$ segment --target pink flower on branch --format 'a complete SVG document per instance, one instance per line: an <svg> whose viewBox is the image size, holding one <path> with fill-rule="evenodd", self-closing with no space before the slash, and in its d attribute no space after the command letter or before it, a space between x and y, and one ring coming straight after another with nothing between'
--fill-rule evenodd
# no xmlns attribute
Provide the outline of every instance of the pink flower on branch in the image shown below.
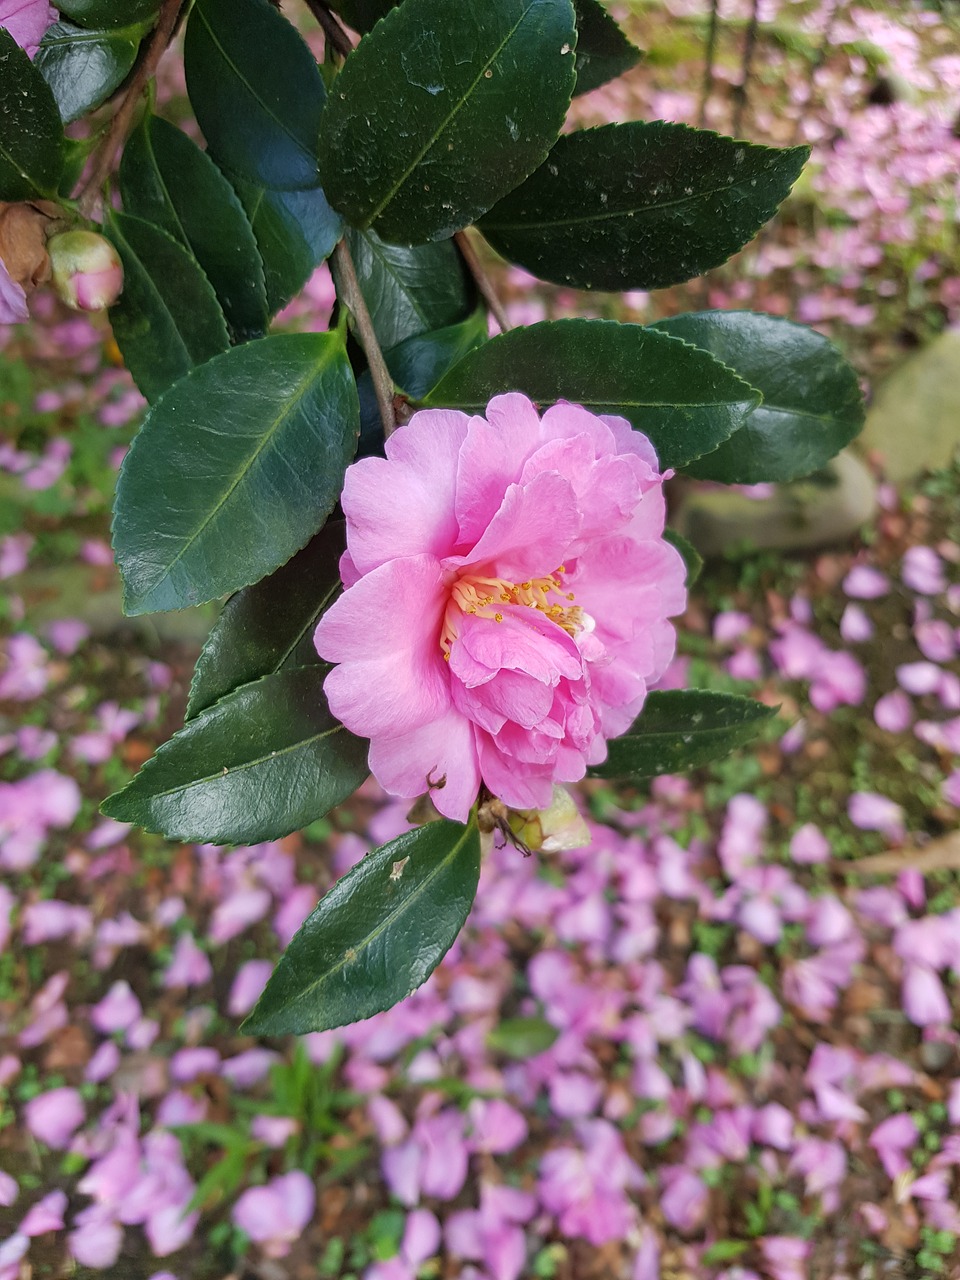
<svg viewBox="0 0 960 1280"><path fill-rule="evenodd" d="M0 0L0 26L7 30L12 38L32 57L49 26L56 20L57 13L48 0Z"/></svg>
<svg viewBox="0 0 960 1280"><path fill-rule="evenodd" d="M527 398L512 392L492 399L483 418L449 410L423 410L386 442L386 459L364 458L348 470L342 501L347 520L347 549L340 566L346 591L320 621L315 637L320 656L338 664L324 684L332 712L352 731L370 740L369 768L389 793L412 798L429 790L436 807L449 818L465 820L482 784L513 809L544 809L551 801L554 782L574 782L606 757L606 740L626 731L674 654L675 632L668 620L685 608L684 564L664 538L663 479L651 443L621 418L593 415L581 407L561 402L540 416Z"/></svg>

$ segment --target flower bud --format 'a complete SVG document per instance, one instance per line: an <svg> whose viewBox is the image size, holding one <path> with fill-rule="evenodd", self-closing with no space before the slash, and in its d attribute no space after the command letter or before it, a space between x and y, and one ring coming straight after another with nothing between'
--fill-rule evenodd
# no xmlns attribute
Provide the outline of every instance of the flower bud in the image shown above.
<svg viewBox="0 0 960 1280"><path fill-rule="evenodd" d="M512 832L525 847L534 852L541 851L551 853L587 847L591 842L590 832L571 795L564 787L554 784L551 806L543 810L509 810L508 822Z"/></svg>
<svg viewBox="0 0 960 1280"><path fill-rule="evenodd" d="M120 295L123 285L123 268L116 250L103 236L91 231L75 230L53 235L47 246L52 266L53 283L60 298L72 309L90 312L102 310L112 305Z"/></svg>

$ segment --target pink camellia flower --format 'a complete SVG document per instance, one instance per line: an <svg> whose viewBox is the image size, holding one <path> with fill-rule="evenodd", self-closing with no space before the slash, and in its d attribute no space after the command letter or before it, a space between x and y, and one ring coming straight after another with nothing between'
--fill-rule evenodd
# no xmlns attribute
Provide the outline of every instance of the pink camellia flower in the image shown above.
<svg viewBox="0 0 960 1280"><path fill-rule="evenodd" d="M57 13L47 0L0 0L0 24L31 57L35 54L41 40L47 29L57 19Z"/></svg>
<svg viewBox="0 0 960 1280"><path fill-rule="evenodd" d="M554 782L574 782L606 757L606 739L625 732L643 705L648 687L664 672L674 652L675 630L667 620L685 608L684 565L678 552L664 540L663 478L651 443L623 419L597 415L562 402L540 416L527 397L511 392L491 400L484 418L450 410L422 410L388 440L385 459L365 458L348 469L342 501L347 520L347 550L340 563L346 590L320 621L315 637L320 656L338 664L324 684L332 712L352 731L370 739L370 770L389 793L410 798L429 790L436 807L449 818L465 820L482 784L513 809L544 809L550 804Z"/></svg>

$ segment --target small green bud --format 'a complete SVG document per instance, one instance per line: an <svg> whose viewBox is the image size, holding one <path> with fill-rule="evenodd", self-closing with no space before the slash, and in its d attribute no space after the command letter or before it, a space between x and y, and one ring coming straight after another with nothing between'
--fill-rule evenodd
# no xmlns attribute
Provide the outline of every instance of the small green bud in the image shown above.
<svg viewBox="0 0 960 1280"><path fill-rule="evenodd" d="M59 296L71 309L88 312L104 310L117 300L123 288L123 268L116 250L104 237L92 231L74 230L55 234L48 242L47 247L51 262L53 284Z"/></svg>

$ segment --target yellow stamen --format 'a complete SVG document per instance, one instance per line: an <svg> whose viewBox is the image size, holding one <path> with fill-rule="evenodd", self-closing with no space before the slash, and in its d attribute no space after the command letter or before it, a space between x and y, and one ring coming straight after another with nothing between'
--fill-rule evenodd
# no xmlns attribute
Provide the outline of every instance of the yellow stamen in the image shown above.
<svg viewBox="0 0 960 1280"><path fill-rule="evenodd" d="M566 566L561 564L553 574L516 584L504 579L466 573L452 585L441 629L440 644L445 660L449 661L451 647L458 634L458 620L462 613L490 619L498 623L504 621L502 612L490 610L494 602L531 608L549 618L573 637L583 628L582 611L578 606L567 603L575 600L575 593L563 591Z"/></svg>

